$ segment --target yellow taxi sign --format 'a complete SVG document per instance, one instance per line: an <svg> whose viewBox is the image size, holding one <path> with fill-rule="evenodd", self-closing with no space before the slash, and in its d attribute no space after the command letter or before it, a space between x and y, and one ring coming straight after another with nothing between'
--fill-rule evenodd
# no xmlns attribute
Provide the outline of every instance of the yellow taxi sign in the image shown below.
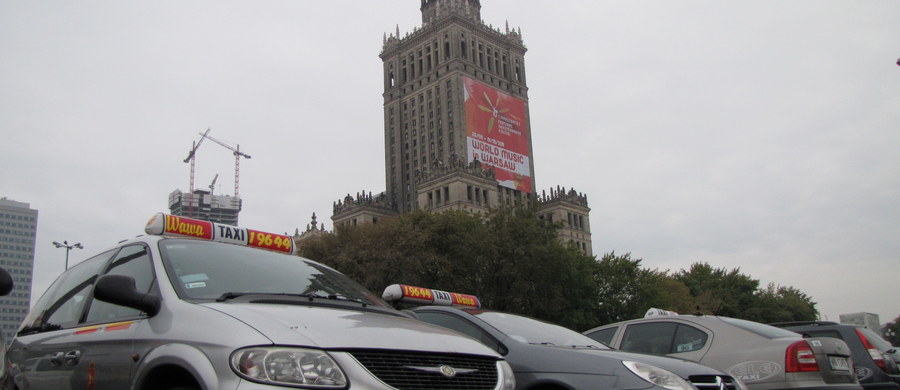
<svg viewBox="0 0 900 390"><path fill-rule="evenodd" d="M382 298L386 301L391 302L396 301L426 305L457 306L465 306L477 308L481 307L480 301L476 296L472 295L449 292L444 291L401 284L393 284L384 289Z"/></svg>
<svg viewBox="0 0 900 390"><path fill-rule="evenodd" d="M145 228L146 234L157 235L191 237L213 241L229 243L290 254L294 254L296 249L291 236L270 233L244 228L161 213L157 213L149 220Z"/></svg>

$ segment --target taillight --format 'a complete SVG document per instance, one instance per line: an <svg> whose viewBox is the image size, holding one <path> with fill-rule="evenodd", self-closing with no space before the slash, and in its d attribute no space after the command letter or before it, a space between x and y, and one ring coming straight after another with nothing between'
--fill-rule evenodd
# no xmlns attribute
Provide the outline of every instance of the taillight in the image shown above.
<svg viewBox="0 0 900 390"><path fill-rule="evenodd" d="M857 329L856 332L858 336L874 362L881 370L887 372L888 370L886 363L883 356L880 351L873 345L870 342L865 336L864 334Z"/></svg>
<svg viewBox="0 0 900 390"><path fill-rule="evenodd" d="M787 347L785 359L786 372L808 372L819 371L819 368L812 350L806 340L800 340Z"/></svg>

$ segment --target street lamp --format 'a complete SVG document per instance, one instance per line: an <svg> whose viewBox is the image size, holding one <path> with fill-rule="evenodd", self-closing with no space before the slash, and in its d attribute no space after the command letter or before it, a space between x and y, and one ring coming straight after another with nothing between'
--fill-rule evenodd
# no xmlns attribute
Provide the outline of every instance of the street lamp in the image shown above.
<svg viewBox="0 0 900 390"><path fill-rule="evenodd" d="M61 243L54 241L53 244L56 248L66 248L66 258L65 269L67 270L68 269L68 265L69 251L76 248L79 249L83 249L83 247L80 243L76 243L71 245L66 241L63 241L63 243Z"/></svg>

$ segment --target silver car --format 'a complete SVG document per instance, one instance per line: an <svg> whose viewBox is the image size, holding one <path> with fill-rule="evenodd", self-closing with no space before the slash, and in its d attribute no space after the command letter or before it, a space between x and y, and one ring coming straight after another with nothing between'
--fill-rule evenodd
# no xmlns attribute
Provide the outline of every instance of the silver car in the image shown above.
<svg viewBox="0 0 900 390"><path fill-rule="evenodd" d="M650 315L644 318L611 324L588 330L583 334L612 347L625 351L668 356L691 360L722 370L744 382L751 390L792 389L817 389L840 390L861 389L854 373L850 350L843 341L831 338L803 338L799 334L756 322L725 317L697 315L676 315L664 313L668 315ZM653 308L649 313L662 313Z"/></svg>
<svg viewBox="0 0 900 390"><path fill-rule="evenodd" d="M85 389L184 390L305 388L310 389L405 389L436 388L510 390L516 387L510 367L498 354L477 342L448 330L414 320L407 314L396 310L346 276L322 264L290 254L294 249L290 237L159 214L147 226L148 235L128 240L69 269L59 277L34 306L9 347L10 367L17 389ZM172 235L188 235L198 238L179 238Z"/></svg>

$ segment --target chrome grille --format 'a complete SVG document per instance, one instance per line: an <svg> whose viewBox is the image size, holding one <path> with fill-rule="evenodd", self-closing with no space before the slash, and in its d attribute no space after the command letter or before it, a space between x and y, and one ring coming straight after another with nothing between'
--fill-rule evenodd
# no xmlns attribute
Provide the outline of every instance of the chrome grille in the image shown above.
<svg viewBox="0 0 900 390"><path fill-rule="evenodd" d="M690 382L700 390L737 390L738 388L733 378L729 376L703 375L699 375L695 376L691 376L688 378Z"/></svg>
<svg viewBox="0 0 900 390"><path fill-rule="evenodd" d="M364 350L350 350L349 353L374 375L383 382L399 390L492 390L496 388L498 377L496 359L488 357L458 354L439 354L402 351ZM448 366L458 371L451 378L440 373L440 366Z"/></svg>

